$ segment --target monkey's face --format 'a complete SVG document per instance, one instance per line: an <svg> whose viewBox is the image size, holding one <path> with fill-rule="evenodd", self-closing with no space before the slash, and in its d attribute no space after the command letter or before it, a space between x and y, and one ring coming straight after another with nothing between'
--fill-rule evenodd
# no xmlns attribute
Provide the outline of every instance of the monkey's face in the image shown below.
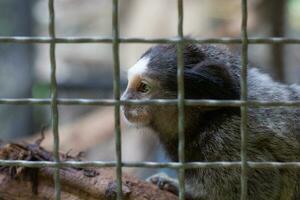
<svg viewBox="0 0 300 200"><path fill-rule="evenodd" d="M192 45L187 45L184 49L184 77L185 99L239 99L239 81L234 75L233 68L229 65L226 60L221 60L222 52L218 52L212 47L209 48ZM177 99L177 60L176 45L159 45L149 49L135 65L128 70L128 84L126 90L122 96L121 100L137 100L160 99ZM131 123L137 125L147 126L154 129L162 129L166 132L177 132L172 128L177 127L177 106L149 105L123 105L123 110L125 118ZM193 116L194 113L205 112L202 108L199 112L197 107L186 109L186 116ZM189 124L188 119L185 124Z"/></svg>
<svg viewBox="0 0 300 200"><path fill-rule="evenodd" d="M148 66L150 59L149 57L143 57L132 67L128 70L128 84L126 89L121 98L123 100L141 100L158 99L167 98L163 90L159 81L155 78L149 72ZM158 108L157 106L145 105L125 105L122 107L124 115L128 122L140 126L146 126L150 124L153 120L154 115Z"/></svg>

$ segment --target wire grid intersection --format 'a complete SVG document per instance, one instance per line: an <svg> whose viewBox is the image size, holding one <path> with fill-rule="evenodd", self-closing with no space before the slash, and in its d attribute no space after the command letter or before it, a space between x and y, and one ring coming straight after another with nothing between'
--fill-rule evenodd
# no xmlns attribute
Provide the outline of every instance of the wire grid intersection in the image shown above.
<svg viewBox="0 0 300 200"><path fill-rule="evenodd" d="M50 53L51 75L51 113L52 125L54 141L53 151L54 157L54 161L58 163L60 162L59 147L59 129L58 131L59 118L57 100L57 91L56 70L56 43L52 41L50 44L49 53ZM54 0L49 0L48 2L49 20L49 34L52 39L55 39L56 35L55 30L55 15ZM60 169L59 167L55 167L54 176L55 194L56 200L60 200L61 198L61 192L60 173Z"/></svg>
<svg viewBox="0 0 300 200"><path fill-rule="evenodd" d="M275 37L259 38L248 38L247 31L247 0L241 0L242 19L241 22L241 38L185 38L183 30L183 12L184 0L177 0L178 8L178 32L176 37L170 38L123 38L119 36L118 8L119 0L112 0L113 8L112 20L113 28L113 33L112 37L56 37L55 30L55 0L48 0L49 22L49 37L0 37L0 43L16 43L21 44L44 43L51 44L49 49L51 68L51 98L46 99L26 98L13 99L5 98L0 98L0 104L21 105L51 105L53 135L54 139L54 162L44 161L0 160L0 166L7 166L40 167L51 167L55 168L54 181L55 179L55 196L57 200L60 200L60 194L61 190L59 169L63 167L116 167L117 181L117 200L122 199L122 167L165 168L177 169L179 173L178 179L180 188L179 199L183 200L185 191L184 182L184 170L192 168L241 168L241 200L247 199L247 172L248 168L300 168L300 162L257 162L247 161L247 111L249 107L279 107L283 106L296 107L300 107L300 101L284 101L280 102L250 101L247 98L247 72L248 46L251 44L300 44L300 38ZM178 152L179 158L179 162L170 162L166 163L152 162L122 162L121 149L120 110L120 106L125 104L140 105L177 105L179 110L178 120L179 138ZM150 100L120 100L120 74L119 43L177 43L178 73L177 72L178 87L178 98L171 100L160 99ZM185 100L184 95L183 66L184 68L183 55L183 43L212 44L242 44L242 50L241 93L241 100ZM99 100L89 99L71 99L57 98L56 66L55 47L57 43L113 43L114 73L114 99L103 99ZM237 162L185 162L184 157L184 105L195 106L218 106L241 107L241 161ZM59 158L58 105L82 105L115 106L115 114L116 161L107 162L101 161L60 161Z"/></svg>

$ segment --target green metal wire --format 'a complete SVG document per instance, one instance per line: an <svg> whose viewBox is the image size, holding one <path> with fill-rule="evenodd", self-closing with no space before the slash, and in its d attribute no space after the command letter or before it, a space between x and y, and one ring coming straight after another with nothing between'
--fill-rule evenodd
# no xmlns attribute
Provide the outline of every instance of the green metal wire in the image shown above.
<svg viewBox="0 0 300 200"><path fill-rule="evenodd" d="M177 169L182 168L186 169L195 168L240 168L242 163L238 161L228 162L230 161L219 161L217 162L184 162L186 163L173 162L122 162L122 167L135 168L168 168ZM118 162L112 161L63 161L59 162L43 161L33 161L11 160L0 160L1 166L15 166L35 168L48 167L76 167L80 168L89 167L101 168L110 167L116 167ZM248 167L254 169L295 169L300 168L300 162L258 162L248 161Z"/></svg>
<svg viewBox="0 0 300 200"><path fill-rule="evenodd" d="M42 43L49 43L53 42L58 43L72 44L77 43L113 43L113 37L107 37L103 36L99 37L58 37L54 38L48 37L0 37L0 43L19 43L23 44ZM181 39L177 37L169 38L132 38L120 37L119 40L120 43L156 43L154 44L161 43L176 43L181 40L185 43L211 44L242 44L243 39L239 38L198 38L187 38ZM248 43L251 44L300 44L300 38L282 37L273 37L263 38L253 37L248 39Z"/></svg>
<svg viewBox="0 0 300 200"><path fill-rule="evenodd" d="M230 100L207 100L203 99L193 100L187 100L187 98L184 102L185 105L190 106L196 106L219 107L239 107L248 104L248 107L300 107L300 101L278 101L274 102L270 101L254 101ZM117 101L110 99L77 99L73 98L71 99L61 98L57 98L57 105L70 105L93 106L114 106ZM42 99L24 98L10 99L4 98L0 99L0 104L15 105L29 105L46 106L51 104L51 99ZM178 105L178 99L152 99L150 100L121 100L119 101L121 105Z"/></svg>
<svg viewBox="0 0 300 200"><path fill-rule="evenodd" d="M241 0L242 15L241 32L243 41L242 44L242 58L241 81L241 100L242 100L247 103L241 106L241 110L241 163L242 161L241 170L241 200L246 200L247 198L247 182L248 176L247 178L248 173L247 160L247 142L248 136L247 132L248 112L248 106L247 102L248 98L247 72L248 58L248 46L247 23L248 16L247 7L247 0Z"/></svg>
<svg viewBox="0 0 300 200"><path fill-rule="evenodd" d="M178 145L178 154L179 162L184 165L185 159L185 147L184 124L185 120L184 109L184 66L183 47L184 43L183 42L184 35L183 30L183 22L184 18L183 7L183 0L179 0L177 1L178 13L178 26L177 28L179 41L177 43L177 68L178 102L178 136L179 140ZM185 172L184 168L179 168L178 170L179 192L179 198L180 200L184 200L185 198Z"/></svg>
<svg viewBox="0 0 300 200"><path fill-rule="evenodd" d="M120 70L119 49L119 33L118 12L118 0L113 0L113 13L112 17L113 31L113 49L114 71L114 75L113 88L114 92L115 108L114 106L115 111L114 115L115 125L115 139L116 159L117 163L116 168L116 173L117 181L116 179L117 187L117 199L120 200L122 199L122 163L121 142L121 138L120 117Z"/></svg>
<svg viewBox="0 0 300 200"><path fill-rule="evenodd" d="M53 151L54 159L55 163L60 161L59 150L59 134L58 125L59 121L57 99L57 91L56 70L56 60L55 51L56 43L51 41L50 46L50 53L51 75L51 101L52 125L54 141ZM55 38L56 34L55 33L55 19L54 0L49 0L48 2L49 16L49 34L51 38ZM59 167L57 167L54 172L55 194L56 200L60 200L61 187L60 180L60 171Z"/></svg>

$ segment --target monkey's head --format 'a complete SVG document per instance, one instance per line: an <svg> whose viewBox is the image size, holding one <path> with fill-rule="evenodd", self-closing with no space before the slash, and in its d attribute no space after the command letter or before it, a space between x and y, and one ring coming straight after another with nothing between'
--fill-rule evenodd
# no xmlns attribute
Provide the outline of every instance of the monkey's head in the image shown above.
<svg viewBox="0 0 300 200"><path fill-rule="evenodd" d="M235 67L236 61L230 63L232 58L229 53L213 46L189 45L184 45L184 71L185 99L239 99L239 86L238 73L239 67ZM177 99L177 62L176 45L157 45L146 51L134 66L129 69L128 74L128 84L126 90L122 96L122 100L136 100L159 99ZM125 118L131 123L140 126L147 126L156 129L169 129L177 127L177 109L176 105L172 106L142 105L124 105L123 110ZM188 118L200 112L205 112L212 109L205 109L198 107L185 108L187 117L186 124L189 125Z"/></svg>

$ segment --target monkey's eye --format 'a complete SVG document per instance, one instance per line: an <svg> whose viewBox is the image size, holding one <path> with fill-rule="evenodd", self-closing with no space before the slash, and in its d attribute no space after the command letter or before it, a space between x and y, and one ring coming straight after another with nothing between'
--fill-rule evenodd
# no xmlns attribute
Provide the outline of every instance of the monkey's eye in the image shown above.
<svg viewBox="0 0 300 200"><path fill-rule="evenodd" d="M145 83L147 82L142 81L138 87L137 90L142 93L146 93L150 92L151 88L149 85L150 84Z"/></svg>

